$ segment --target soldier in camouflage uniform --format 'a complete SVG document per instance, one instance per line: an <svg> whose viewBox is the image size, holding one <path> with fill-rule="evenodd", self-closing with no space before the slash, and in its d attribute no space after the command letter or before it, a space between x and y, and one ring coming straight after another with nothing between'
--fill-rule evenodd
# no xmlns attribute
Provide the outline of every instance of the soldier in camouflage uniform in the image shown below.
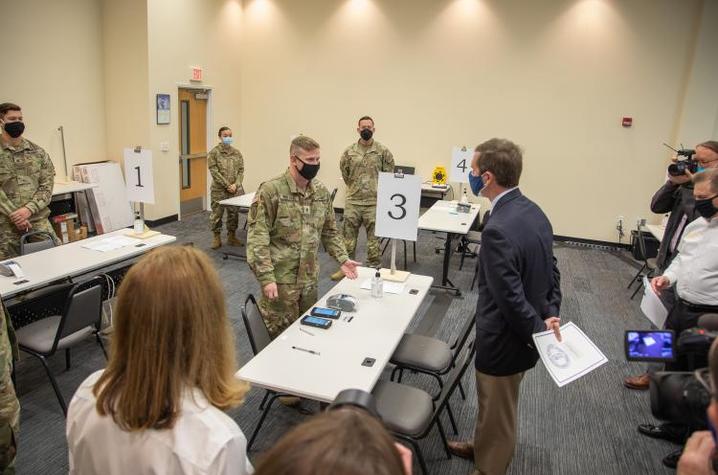
<svg viewBox="0 0 718 475"><path fill-rule="evenodd" d="M348 258L343 241L337 229L329 192L321 182L313 179L319 168L320 151L317 143L309 137L299 136L293 140L290 149L290 167L285 173L260 185L249 212L247 261L262 287L262 296L259 303L259 307L271 337L276 337L313 304L317 301L318 266L319 244L323 243L328 253L340 264L343 274L355 279L357 263Z"/></svg>
<svg viewBox="0 0 718 475"><path fill-rule="evenodd" d="M214 235L212 249L218 249L221 245L222 216L225 211L227 215L226 222L228 239L227 244L234 246L242 246L241 241L237 239L235 232L238 226L238 209L233 206L221 206L219 201L243 194L242 184L244 171L244 164L242 155L239 150L232 146L233 141L232 132L229 127L221 127L218 133L221 143L213 148L208 155L208 167L213 179L211 190L211 206L210 225Z"/></svg>
<svg viewBox="0 0 718 475"><path fill-rule="evenodd" d="M354 259L359 228L364 225L367 237L367 256L366 265L370 267L379 267L381 260L379 240L374 236L378 177L379 172L393 172L394 166L393 156L388 148L373 139L374 130L374 123L372 117L364 116L359 120L357 131L360 135L359 141L347 147L341 158L340 167L343 179L347 187L345 204L343 216L343 231L346 247L350 257ZM340 280L343 276L340 270L332 275L332 280Z"/></svg>
<svg viewBox="0 0 718 475"><path fill-rule="evenodd" d="M3 129L0 138L0 259L5 259L19 255L19 242L22 235L31 231L45 231L57 242L55 233L48 219L50 212L48 205L51 199L54 181L54 167L48 155L42 148L22 137L24 130L24 123L20 107L10 103L2 103L0 107L0 123Z"/></svg>
<svg viewBox="0 0 718 475"><path fill-rule="evenodd" d="M19 431L20 405L15 393L14 386L11 378L13 361L17 355L17 349L14 339L14 332L4 305L0 301L0 359L0 474L15 474L14 465L17 448L17 439Z"/></svg>

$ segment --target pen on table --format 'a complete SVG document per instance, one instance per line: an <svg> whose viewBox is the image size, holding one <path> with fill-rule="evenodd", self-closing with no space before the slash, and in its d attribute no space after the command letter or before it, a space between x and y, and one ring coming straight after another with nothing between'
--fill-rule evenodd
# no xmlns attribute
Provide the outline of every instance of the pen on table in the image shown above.
<svg viewBox="0 0 718 475"><path fill-rule="evenodd" d="M312 336L316 336L314 334L303 328L299 328L299 330Z"/></svg>
<svg viewBox="0 0 718 475"><path fill-rule="evenodd" d="M316 355L320 355L320 353L316 351L295 346L292 346L292 350L293 349L306 352L312 354Z"/></svg>

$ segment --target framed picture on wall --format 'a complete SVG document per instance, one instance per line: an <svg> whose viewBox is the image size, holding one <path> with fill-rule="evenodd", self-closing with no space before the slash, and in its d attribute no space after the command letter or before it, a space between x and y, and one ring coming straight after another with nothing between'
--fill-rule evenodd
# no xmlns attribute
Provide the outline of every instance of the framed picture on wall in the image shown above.
<svg viewBox="0 0 718 475"><path fill-rule="evenodd" d="M156 121L157 125L163 125L170 124L170 94L156 94L156 107L157 115Z"/></svg>

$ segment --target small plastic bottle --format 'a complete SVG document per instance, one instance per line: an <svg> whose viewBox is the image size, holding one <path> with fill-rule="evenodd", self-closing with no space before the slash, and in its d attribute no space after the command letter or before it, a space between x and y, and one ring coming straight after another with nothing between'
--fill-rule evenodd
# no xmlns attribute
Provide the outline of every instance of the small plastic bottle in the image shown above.
<svg viewBox="0 0 718 475"><path fill-rule="evenodd" d="M463 195L461 199L461 203L463 204L468 203L468 200L467 191L465 187L463 190Z"/></svg>
<svg viewBox="0 0 718 475"><path fill-rule="evenodd" d="M381 277L379 268L376 268L376 273L372 280L371 285L371 293L372 297L377 298L383 298L383 280Z"/></svg>
<svg viewBox="0 0 718 475"><path fill-rule="evenodd" d="M137 234L142 234L144 231L144 223L141 217L139 212L135 212L134 229L134 233Z"/></svg>

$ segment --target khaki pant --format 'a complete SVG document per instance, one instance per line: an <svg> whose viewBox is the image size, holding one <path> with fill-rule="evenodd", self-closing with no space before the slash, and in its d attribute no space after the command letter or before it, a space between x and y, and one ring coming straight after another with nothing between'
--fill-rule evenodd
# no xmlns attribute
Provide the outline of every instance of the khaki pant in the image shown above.
<svg viewBox="0 0 718 475"><path fill-rule="evenodd" d="M343 214L343 233L347 252L350 258L354 260L359 231L362 224L365 228L367 237L367 258L364 265L368 267L378 267L381 262L381 256L379 240L375 235L376 205L359 205L346 203Z"/></svg>
<svg viewBox="0 0 718 475"><path fill-rule="evenodd" d="M278 290L278 297L273 300L267 299L263 294L258 304L261 313L266 325L271 338L274 339L288 327L301 315L317 302L318 296L316 283L310 284L277 284Z"/></svg>
<svg viewBox="0 0 718 475"><path fill-rule="evenodd" d="M478 400L478 413L474 439L475 475L496 475L505 474L513 457L516 443L519 387L525 372L507 376L497 377L476 371L476 385Z"/></svg>

